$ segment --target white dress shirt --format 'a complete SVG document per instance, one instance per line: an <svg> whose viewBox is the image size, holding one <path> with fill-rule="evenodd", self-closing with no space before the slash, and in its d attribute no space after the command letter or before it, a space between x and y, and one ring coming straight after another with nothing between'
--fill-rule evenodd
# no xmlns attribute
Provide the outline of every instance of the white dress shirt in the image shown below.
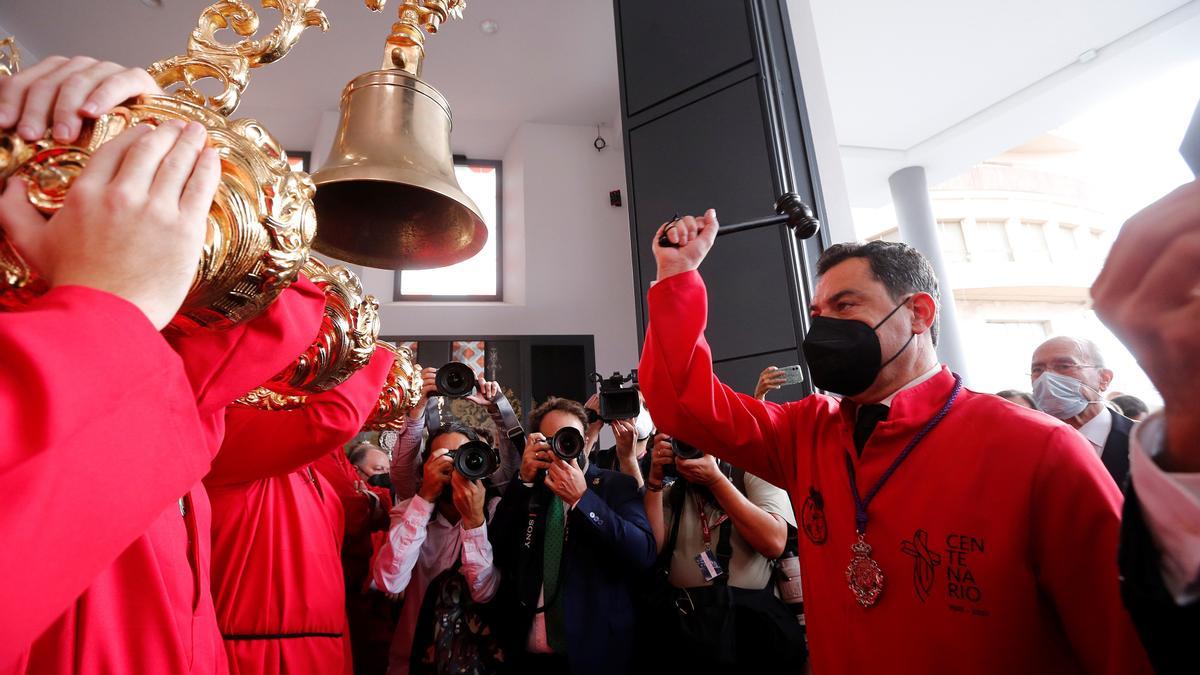
<svg viewBox="0 0 1200 675"><path fill-rule="evenodd" d="M1102 455L1105 444L1112 428L1112 413L1106 406L1102 406L1101 411L1094 417L1077 430L1092 444L1098 456Z"/></svg>
<svg viewBox="0 0 1200 675"><path fill-rule="evenodd" d="M486 602L493 599L501 578L493 563L492 548L488 540L486 524L466 531L458 524L452 524L436 511L435 506L418 495L396 505L391 512L391 525L385 542L372 564L372 579L375 586L392 593L405 592L405 597L390 650L388 675L404 675L408 673L412 643L425 593L433 578L452 566L461 554L460 570L469 585L471 597L475 602ZM492 514L499 498L493 498L487 506L487 513Z"/></svg>
<svg viewBox="0 0 1200 675"><path fill-rule="evenodd" d="M942 368L941 364L937 363L927 371L913 379L881 401L880 404L890 407L894 398L901 392L914 387L930 379L939 373Z"/></svg>
<svg viewBox="0 0 1200 675"><path fill-rule="evenodd" d="M1150 416L1139 424L1132 434L1131 445L1131 474L1148 528L1161 554L1162 571L1165 585L1178 604L1186 604L1200 599L1200 473L1168 473L1163 471L1152 458L1163 449L1165 441L1165 426L1162 412Z"/></svg>

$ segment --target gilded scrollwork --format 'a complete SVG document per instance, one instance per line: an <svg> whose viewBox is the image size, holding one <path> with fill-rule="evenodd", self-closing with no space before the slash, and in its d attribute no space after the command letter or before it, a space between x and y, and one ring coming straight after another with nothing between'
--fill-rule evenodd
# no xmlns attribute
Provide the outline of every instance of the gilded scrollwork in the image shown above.
<svg viewBox="0 0 1200 675"><path fill-rule="evenodd" d="M293 171L280 144L255 119L228 120L248 82L249 70L284 57L308 26L328 27L323 13L314 8L318 0L262 0L263 7L278 9L281 21L271 33L259 40L252 39L260 21L252 8L240 0L223 0L207 7L189 41L187 54L156 63L149 70L164 89L179 85L169 96L142 96L84 125L78 140L70 145L57 144L49 136L29 144L12 133L0 132L0 177L18 175L28 180L28 200L46 215L53 215L63 204L73 182L97 148L134 124L158 124L171 119L200 122L208 131L209 143L219 151L222 167L222 179L209 214L206 244L187 300L167 330L187 332L201 327L222 328L253 317L266 308L296 277L307 258L317 228L312 202L316 187L306 173ZM47 288L0 233L0 310L20 307ZM208 76L222 81L226 88L211 99L201 96L192 85ZM247 38L231 45L219 43L215 34L226 27Z"/></svg>
<svg viewBox="0 0 1200 675"><path fill-rule="evenodd" d="M365 430L376 430L399 429L404 426L407 413L420 402L422 382L420 365L416 363L412 351L405 347L399 347L380 340L379 346L392 352L395 357L393 364L374 410L364 426Z"/></svg>
<svg viewBox="0 0 1200 675"><path fill-rule="evenodd" d="M318 0L262 0L262 6L280 11L280 21L270 34L260 40L250 39L258 30L260 21L257 13L243 0L221 0L206 8L191 35L185 54L158 61L147 69L162 88L178 98L209 108L226 117L236 109L248 84L250 70L283 58L297 42L304 30L310 27L318 27L324 32L330 25L323 12L315 8ZM223 90L212 96L206 95L195 86L197 82L209 78L221 81ZM222 43L216 35L226 28L245 38L233 44Z"/></svg>

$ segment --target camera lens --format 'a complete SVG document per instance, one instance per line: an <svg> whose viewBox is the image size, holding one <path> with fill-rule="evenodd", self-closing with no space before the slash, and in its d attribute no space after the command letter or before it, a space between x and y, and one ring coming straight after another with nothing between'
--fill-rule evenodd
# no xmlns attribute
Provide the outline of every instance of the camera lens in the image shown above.
<svg viewBox="0 0 1200 675"><path fill-rule="evenodd" d="M704 455L703 451L680 440L672 438L671 443L672 449L677 457L681 459L696 459Z"/></svg>
<svg viewBox="0 0 1200 675"><path fill-rule="evenodd" d="M454 458L453 463L455 470L465 477L471 480L477 480L489 476L496 471L499 466L499 459L497 451L482 441L471 441L464 444L454 451Z"/></svg>
<svg viewBox="0 0 1200 675"><path fill-rule="evenodd" d="M458 398L470 395L474 390L474 384L475 378L473 370L465 364L457 362L451 362L438 369L435 379L435 383L439 394L443 396Z"/></svg>
<svg viewBox="0 0 1200 675"><path fill-rule="evenodd" d="M568 461L574 459L583 453L584 445L584 439L582 433L577 429L573 427L564 427L557 432L550 442L551 447L555 454L562 459Z"/></svg>

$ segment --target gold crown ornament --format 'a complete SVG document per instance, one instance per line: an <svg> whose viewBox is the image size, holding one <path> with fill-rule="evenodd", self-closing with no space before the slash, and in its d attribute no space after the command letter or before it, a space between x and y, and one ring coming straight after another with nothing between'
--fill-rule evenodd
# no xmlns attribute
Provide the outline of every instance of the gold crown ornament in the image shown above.
<svg viewBox="0 0 1200 675"><path fill-rule="evenodd" d="M187 53L152 64L147 70L167 94L138 97L86 124L74 144L58 144L50 135L29 143L10 132L0 132L0 177L19 176L28 181L28 201L49 217L61 208L72 183L99 147L136 123L156 125L171 119L199 122L208 130L209 142L220 154L222 177L207 222L207 238L193 283L183 306L166 330L184 333L201 327L224 328L258 315L294 280L306 261L316 230L313 182L306 173L292 170L281 146L259 122L249 119L230 120L249 81L249 71L285 57L307 27L329 28L316 0L262 0L262 6L279 10L279 24L263 39L252 39L259 26L258 14L243 0L223 0L206 7L188 42ZM18 309L48 288L0 232L0 310ZM219 42L214 35L226 27L244 39L232 45ZM210 97L195 87L202 80L216 80L223 88Z"/></svg>

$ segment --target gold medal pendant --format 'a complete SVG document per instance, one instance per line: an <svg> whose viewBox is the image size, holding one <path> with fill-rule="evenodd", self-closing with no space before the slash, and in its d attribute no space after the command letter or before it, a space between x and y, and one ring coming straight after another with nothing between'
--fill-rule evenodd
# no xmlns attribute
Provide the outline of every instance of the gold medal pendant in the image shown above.
<svg viewBox="0 0 1200 675"><path fill-rule="evenodd" d="M858 603L865 608L869 608L873 606L882 592L884 578L880 567L870 556L872 547L865 542L864 535L860 533L857 542L852 545L852 559L846 570L846 576L849 587Z"/></svg>

